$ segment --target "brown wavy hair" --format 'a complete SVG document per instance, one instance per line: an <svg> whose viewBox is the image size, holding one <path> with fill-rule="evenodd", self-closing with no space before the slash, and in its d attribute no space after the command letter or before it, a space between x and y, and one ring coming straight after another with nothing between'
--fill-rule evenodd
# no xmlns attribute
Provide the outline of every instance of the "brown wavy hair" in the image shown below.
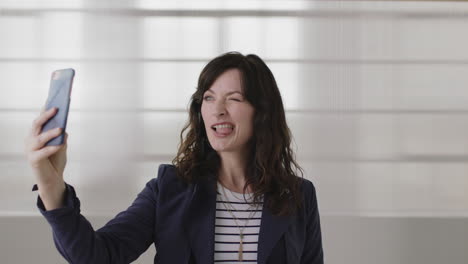
<svg viewBox="0 0 468 264"><path fill-rule="evenodd" d="M246 100L251 103L255 110L253 128L254 132L249 144L250 150L245 173L246 177L246 183L244 187L244 194L249 185L252 189L254 202L259 202L262 195L268 194L270 198L265 206L275 215L289 215L302 206L302 198L300 184L303 171L296 161L291 145L292 136L286 121L285 113L280 92L271 71L260 57L254 54L244 55L238 52L229 52L212 59L203 69L198 80L198 85L195 92L191 98L189 108L189 119L180 134L180 142L177 155L171 163L176 167L177 175L185 182L189 184L204 179L216 180L221 162L219 155L209 144L201 114L201 107L204 94L221 74L230 69L238 69L241 74L241 83Z"/></svg>

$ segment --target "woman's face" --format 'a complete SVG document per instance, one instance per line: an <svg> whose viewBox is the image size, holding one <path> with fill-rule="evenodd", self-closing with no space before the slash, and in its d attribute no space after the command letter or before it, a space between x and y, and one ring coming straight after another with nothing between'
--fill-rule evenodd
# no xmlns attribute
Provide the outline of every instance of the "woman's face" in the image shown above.
<svg viewBox="0 0 468 264"><path fill-rule="evenodd" d="M242 152L247 146L249 140L253 134L253 126L254 108L245 98L241 86L241 74L239 70L235 69L231 69L226 71L218 77L211 87L204 93L201 108L201 112L209 142L215 151L220 152Z"/></svg>

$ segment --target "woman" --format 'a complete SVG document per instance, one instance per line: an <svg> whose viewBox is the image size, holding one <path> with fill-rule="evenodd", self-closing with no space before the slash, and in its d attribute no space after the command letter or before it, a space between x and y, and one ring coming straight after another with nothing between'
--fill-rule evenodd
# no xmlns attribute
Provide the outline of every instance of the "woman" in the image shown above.
<svg viewBox="0 0 468 264"><path fill-rule="evenodd" d="M39 135L41 126L54 115L53 111L42 112L34 122L27 143L27 156L38 182L33 189L39 191L37 206L52 227L56 246L62 256L72 263L131 263L154 242L157 252L154 263L210 263L231 261L237 263L323 263L323 255L320 224L315 188L311 182L295 174L302 171L295 161L290 145L291 137L286 121L281 96L272 73L263 61L257 56L232 52L221 55L209 62L201 72L197 89L191 99L188 123L181 133L181 144L172 165L160 165L157 178L150 180L128 209L120 213L96 232L80 213L80 203L72 186L63 181L63 172L66 161L67 133L64 145L56 147L43 147L47 141L59 135L60 131L49 131Z"/></svg>

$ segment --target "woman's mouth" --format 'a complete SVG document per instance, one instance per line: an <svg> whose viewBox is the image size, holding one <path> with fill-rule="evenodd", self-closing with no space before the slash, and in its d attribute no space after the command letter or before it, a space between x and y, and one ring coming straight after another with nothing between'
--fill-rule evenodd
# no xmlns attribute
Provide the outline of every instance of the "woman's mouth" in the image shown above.
<svg viewBox="0 0 468 264"><path fill-rule="evenodd" d="M215 135L219 137L225 137L229 135L233 132L234 126L235 125L223 123L225 124L219 124L212 126L212 128L214 132Z"/></svg>

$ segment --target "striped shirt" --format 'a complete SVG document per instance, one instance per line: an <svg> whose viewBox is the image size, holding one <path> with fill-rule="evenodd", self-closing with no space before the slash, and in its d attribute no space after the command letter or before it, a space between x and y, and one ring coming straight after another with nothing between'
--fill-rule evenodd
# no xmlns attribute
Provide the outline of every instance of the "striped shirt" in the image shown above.
<svg viewBox="0 0 468 264"><path fill-rule="evenodd" d="M222 192L222 186L218 181L217 186L216 215L215 226L215 241L214 262L226 264L237 263L249 263L247 264L257 263L257 259L258 237L260 229L262 209L262 203L253 206L244 200L243 194L229 191L226 187ZM237 220L238 225L242 228L245 224L243 231L244 236L243 241L243 261L238 261L239 256L240 236L240 230L232 216L225 206L229 208ZM253 195L247 193L245 197L250 203L253 199ZM228 196L224 197L224 192ZM250 215L250 220L246 223Z"/></svg>

